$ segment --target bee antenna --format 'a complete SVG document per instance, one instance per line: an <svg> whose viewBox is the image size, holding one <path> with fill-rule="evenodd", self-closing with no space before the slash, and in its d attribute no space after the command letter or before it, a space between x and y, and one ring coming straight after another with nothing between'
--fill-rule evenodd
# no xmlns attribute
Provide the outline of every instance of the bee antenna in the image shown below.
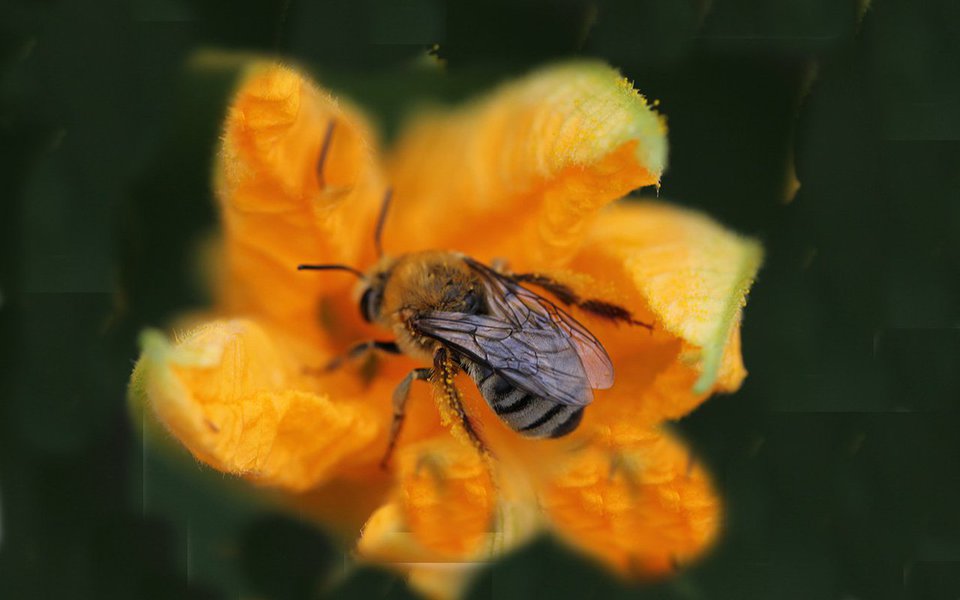
<svg viewBox="0 0 960 600"><path fill-rule="evenodd" d="M383 257L382 234L392 197L393 192L392 188L388 188L384 196L377 222L375 231L374 242L378 257Z"/></svg>
<svg viewBox="0 0 960 600"><path fill-rule="evenodd" d="M366 275L361 271L355 268L346 265L338 264L300 264L296 269L301 271L306 270L339 270L349 272L361 279L366 279Z"/></svg>

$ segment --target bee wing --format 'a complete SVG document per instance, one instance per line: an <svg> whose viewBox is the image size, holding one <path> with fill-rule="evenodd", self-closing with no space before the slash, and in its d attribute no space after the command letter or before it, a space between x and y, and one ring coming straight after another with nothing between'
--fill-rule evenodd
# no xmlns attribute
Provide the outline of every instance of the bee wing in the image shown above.
<svg viewBox="0 0 960 600"><path fill-rule="evenodd" d="M609 356L598 339L568 313L549 300L521 286L517 282L485 265L465 256L466 263L479 274L487 287L487 299L491 314L502 318L523 329L553 331L573 348L581 363L591 389L609 389L614 383L614 369Z"/></svg>
<svg viewBox="0 0 960 600"><path fill-rule="evenodd" d="M513 385L539 397L563 404L583 406L590 403L593 397L590 383L580 357L563 333L558 329L516 324L495 316L438 311L415 317L410 323L416 331L441 342L474 361L488 366Z"/></svg>

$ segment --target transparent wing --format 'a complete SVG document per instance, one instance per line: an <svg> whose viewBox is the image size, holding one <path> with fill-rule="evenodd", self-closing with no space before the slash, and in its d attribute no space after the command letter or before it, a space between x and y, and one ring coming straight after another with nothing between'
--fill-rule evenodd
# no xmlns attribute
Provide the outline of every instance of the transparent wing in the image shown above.
<svg viewBox="0 0 960 600"><path fill-rule="evenodd" d="M598 339L568 313L549 300L521 286L517 282L466 256L466 263L479 274L488 288L487 297L492 315L501 317L519 327L554 332L572 346L581 363L591 388L598 389L608 389L614 383L614 369L609 356Z"/></svg>
<svg viewBox="0 0 960 600"><path fill-rule="evenodd" d="M437 311L411 319L411 324L418 332L438 340L474 361L488 366L513 385L538 397L564 404L577 405L589 404L593 396L587 375L575 350L565 337L555 329L546 329L527 326L519 327L515 324L494 316Z"/></svg>

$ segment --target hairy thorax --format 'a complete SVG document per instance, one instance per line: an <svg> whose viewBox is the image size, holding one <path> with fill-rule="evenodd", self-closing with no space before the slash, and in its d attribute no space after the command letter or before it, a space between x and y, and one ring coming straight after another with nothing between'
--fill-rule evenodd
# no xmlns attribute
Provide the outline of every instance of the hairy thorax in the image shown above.
<svg viewBox="0 0 960 600"><path fill-rule="evenodd" d="M385 267L383 296L378 324L394 332L397 338L397 343L404 353L430 361L437 346L437 341L415 333L409 325L409 320L421 314L436 311L476 314L485 311L482 283L464 262L460 254L440 251L428 251L404 255Z"/></svg>

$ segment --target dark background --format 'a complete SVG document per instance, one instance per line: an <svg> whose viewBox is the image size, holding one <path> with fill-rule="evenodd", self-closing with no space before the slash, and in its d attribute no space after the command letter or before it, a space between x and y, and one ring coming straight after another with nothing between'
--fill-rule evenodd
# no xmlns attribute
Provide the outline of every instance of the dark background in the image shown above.
<svg viewBox="0 0 960 600"><path fill-rule="evenodd" d="M264 52L294 58L375 114L388 137L408 105L422 97L458 100L553 58L598 56L618 67L669 116L671 154L661 196L704 210L735 229L763 239L768 256L745 313L743 354L751 373L740 393L708 402L679 425L712 471L727 505L727 530L714 552L670 582L651 587L625 586L546 539L484 570L469 598L562 598L790 599L957 598L960 594L960 122L960 2L804 0L663 0L655 2L442 2L438 0L229 1L142 0L138 2L6 2L0 10L0 395L0 598L203 598L410 597L402 579L374 568L344 573L341 552L320 531L283 515L222 475L143 446L125 412L125 390L140 330L207 301L195 275L196 243L214 222L209 184L210 161L232 78L230 69L200 72L186 62L199 47ZM445 77L409 66L434 42L448 65ZM787 192L791 163L802 186L793 198Z"/></svg>

